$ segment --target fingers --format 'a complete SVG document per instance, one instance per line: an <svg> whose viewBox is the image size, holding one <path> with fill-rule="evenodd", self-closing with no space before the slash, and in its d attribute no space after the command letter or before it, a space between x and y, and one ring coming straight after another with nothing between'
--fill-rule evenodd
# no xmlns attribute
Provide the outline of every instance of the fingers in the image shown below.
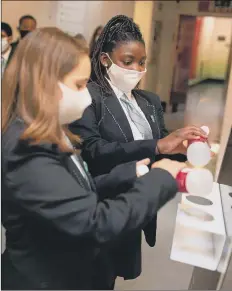
<svg viewBox="0 0 232 291"><path fill-rule="evenodd" d="M187 164L183 162L179 162L175 161L178 172L176 173L178 173L182 170L187 167Z"/></svg>
<svg viewBox="0 0 232 291"><path fill-rule="evenodd" d="M151 159L147 158L142 160L138 162L137 161L137 165L149 165L150 164L150 160Z"/></svg>
<svg viewBox="0 0 232 291"><path fill-rule="evenodd" d="M215 154L212 150L210 153L211 153L211 158L215 157L216 156L216 152Z"/></svg>
<svg viewBox="0 0 232 291"><path fill-rule="evenodd" d="M183 145L186 149L188 146L188 141L186 140L183 141Z"/></svg>
<svg viewBox="0 0 232 291"><path fill-rule="evenodd" d="M192 135L192 136L194 135L196 136L194 137L199 136L206 138L208 137L207 133L204 132L201 128L193 127L188 127L190 128L186 128L188 133Z"/></svg>
<svg viewBox="0 0 232 291"><path fill-rule="evenodd" d="M187 167L186 163L182 163L175 161L173 161L168 159L164 159L160 161L155 163L152 165L152 169L157 168L159 168L165 170L171 174L175 179L177 175L182 169L183 169Z"/></svg>
<svg viewBox="0 0 232 291"><path fill-rule="evenodd" d="M182 144L178 147L178 153L186 155L187 153L187 147Z"/></svg>
<svg viewBox="0 0 232 291"><path fill-rule="evenodd" d="M163 159L159 161L152 164L151 168L158 168L166 163L167 163L172 160L169 159Z"/></svg>
<svg viewBox="0 0 232 291"><path fill-rule="evenodd" d="M182 129L180 129L177 131L177 135L183 139L189 140L190 139L198 139L200 137L206 138L208 137L207 133L206 133L200 128L193 126L189 126Z"/></svg>

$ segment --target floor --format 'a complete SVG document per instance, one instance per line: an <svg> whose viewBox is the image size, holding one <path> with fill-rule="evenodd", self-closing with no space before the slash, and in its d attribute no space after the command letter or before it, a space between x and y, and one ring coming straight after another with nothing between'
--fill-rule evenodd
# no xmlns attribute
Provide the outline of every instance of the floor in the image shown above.
<svg viewBox="0 0 232 291"><path fill-rule="evenodd" d="M164 117L167 128L171 131L182 127L189 124L200 125L207 124L210 128L211 132L210 137L213 142L219 141L220 137L220 131L221 125L224 109L224 98L225 94L224 93L225 87L223 83L211 82L205 82L205 83L198 85L190 87L187 96L186 104L180 104L178 107L178 112L174 113L166 113Z"/></svg>
<svg viewBox="0 0 232 291"><path fill-rule="evenodd" d="M158 216L158 224L157 243L155 248L149 248L143 239L143 271L140 277L135 280L127 281L120 279L117 280L115 290L187 290L189 285L193 269L192 266L169 260L174 230L177 207L180 197L178 194L177 197L161 209ZM192 87L189 90L186 106L180 106L178 113L169 113L165 114L165 119L166 125L169 130L174 130L181 127L188 122L195 123L199 122L209 124L212 131L213 139L216 140L220 137L220 124L223 113L223 85L221 84L210 83ZM4 234L2 240L4 245Z"/></svg>
<svg viewBox="0 0 232 291"><path fill-rule="evenodd" d="M135 280L129 281L125 281L121 279L117 280L116 287L117 290L187 290L189 285L193 269L192 266L169 260L171 248L174 230L177 207L180 197L178 196L161 209L158 216L158 226L157 243L155 248L149 248L143 239L143 271L140 277ZM224 106L223 93L224 88L223 84L213 83L205 83L190 88L188 93L186 105L179 105L177 113L165 113L165 122L168 130L172 131L182 127L188 123L193 124L204 123L209 125L212 134L211 139L216 142L220 137L220 129L223 113ZM211 161L210 167L215 167L215 161Z"/></svg>
<svg viewBox="0 0 232 291"><path fill-rule="evenodd" d="M169 260L170 255L174 230L177 205L180 199L180 193L177 197L161 209L158 216L158 223L157 242L155 248L148 247L143 239L143 271L140 277L135 280L129 281L117 280L116 286L115 290L187 290L191 277L193 268L192 266Z"/></svg>

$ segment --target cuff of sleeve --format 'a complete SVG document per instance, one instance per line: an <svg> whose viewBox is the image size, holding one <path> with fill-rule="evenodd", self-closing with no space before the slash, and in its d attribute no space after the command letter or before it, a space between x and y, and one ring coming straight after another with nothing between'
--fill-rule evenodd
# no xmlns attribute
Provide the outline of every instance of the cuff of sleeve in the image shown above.
<svg viewBox="0 0 232 291"><path fill-rule="evenodd" d="M136 170L137 176L140 177L148 173L149 172L149 168L145 165L137 165Z"/></svg>
<svg viewBox="0 0 232 291"><path fill-rule="evenodd" d="M153 169L149 172L153 172L155 174L153 175L159 176L159 179L160 183L164 183L165 186L168 187L174 191L174 193L177 193L178 191L178 185L176 181L171 174L167 171L163 169L157 168Z"/></svg>

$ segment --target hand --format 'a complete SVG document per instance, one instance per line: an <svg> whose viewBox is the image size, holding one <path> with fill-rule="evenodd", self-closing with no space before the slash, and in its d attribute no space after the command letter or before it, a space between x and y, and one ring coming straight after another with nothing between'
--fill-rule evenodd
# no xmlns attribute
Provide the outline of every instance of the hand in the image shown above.
<svg viewBox="0 0 232 291"><path fill-rule="evenodd" d="M158 150L160 154L172 154L181 153L186 154L187 148L183 143L186 140L197 139L200 137L206 138L208 137L206 133L200 128L193 126L189 126L184 128L176 130L164 138L159 140L157 143Z"/></svg>
<svg viewBox="0 0 232 291"><path fill-rule="evenodd" d="M188 166L184 163L182 163L175 161L174 161L167 159L163 159L159 161L152 164L151 168L153 169L155 168L159 168L167 171L174 177L172 178L176 178L177 175L182 169L187 167Z"/></svg>
<svg viewBox="0 0 232 291"><path fill-rule="evenodd" d="M136 174L138 178L142 176L148 172L149 172L149 170L147 166L150 164L150 159L148 158L143 160L142 160L136 163Z"/></svg>

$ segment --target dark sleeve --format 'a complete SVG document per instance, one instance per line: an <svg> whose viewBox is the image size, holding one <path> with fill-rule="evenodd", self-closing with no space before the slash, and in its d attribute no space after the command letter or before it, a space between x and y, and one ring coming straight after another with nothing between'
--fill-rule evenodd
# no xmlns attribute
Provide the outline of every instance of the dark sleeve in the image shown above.
<svg viewBox="0 0 232 291"><path fill-rule="evenodd" d="M136 162L132 162L128 163L116 166L109 174L107 174L95 177L94 179L96 186L98 194L99 199L102 200L106 198L112 198L119 194L119 193L126 192L132 187L137 177L136 174Z"/></svg>
<svg viewBox="0 0 232 291"><path fill-rule="evenodd" d="M162 138L166 137L169 133L165 125L164 119L164 115L162 106L160 100L160 99L157 95L157 103L158 119L160 124L161 138Z"/></svg>
<svg viewBox="0 0 232 291"><path fill-rule="evenodd" d="M99 131L97 117L96 104L94 103L86 109L82 119L75 122L71 124L70 129L74 134L80 135L83 140L83 146L82 155L83 159L87 162L91 172L94 176L108 173L112 169L118 165L129 162L141 160L145 158L153 158L155 154L155 151L157 140L152 139L150 140L141 140L133 141L125 143L114 141L110 142L102 138ZM97 169L97 173L92 170L96 168L96 165L99 165Z"/></svg>
<svg viewBox="0 0 232 291"><path fill-rule="evenodd" d="M20 166L14 167L8 161L8 171L5 175L7 184L10 189L14 199L31 217L31 219L36 219L43 223L48 225L73 238L84 237L91 237L99 243L109 242L117 237L135 229L142 228L144 224L151 220L158 210L161 207L174 196L177 191L176 182L168 172L156 168L146 175L136 180L132 189L126 193L118 195L114 200L106 200L98 202L97 195L93 192L84 190L60 162L54 158L45 155L37 156L31 156L20 163Z"/></svg>

